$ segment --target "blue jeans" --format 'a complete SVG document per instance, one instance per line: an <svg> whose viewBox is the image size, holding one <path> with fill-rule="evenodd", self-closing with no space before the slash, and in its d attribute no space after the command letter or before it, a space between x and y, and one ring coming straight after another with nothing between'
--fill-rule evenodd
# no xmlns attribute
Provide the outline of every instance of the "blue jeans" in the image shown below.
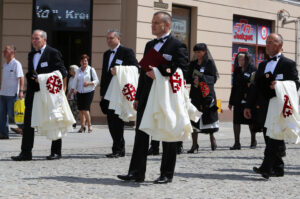
<svg viewBox="0 0 300 199"><path fill-rule="evenodd" d="M11 118L14 122L14 104L17 99L17 95L13 96L6 96L0 95L0 133L2 136L9 137L9 118Z"/></svg>

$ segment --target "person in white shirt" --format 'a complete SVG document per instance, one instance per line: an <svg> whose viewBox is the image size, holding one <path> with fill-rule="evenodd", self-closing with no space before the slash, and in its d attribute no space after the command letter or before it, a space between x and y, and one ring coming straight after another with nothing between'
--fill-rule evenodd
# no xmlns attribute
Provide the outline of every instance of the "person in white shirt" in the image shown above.
<svg viewBox="0 0 300 199"><path fill-rule="evenodd" d="M15 55L16 47L13 45L7 45L4 49L3 54L6 61L3 67L2 72L2 76L0 88L0 139L9 139L9 118L13 119L14 113L14 104L17 98L23 99L24 76L21 63L15 59ZM20 127L17 131L21 132Z"/></svg>
<svg viewBox="0 0 300 199"><path fill-rule="evenodd" d="M73 115L76 121L78 121L79 113L78 114L77 102L76 95L73 93L71 93L73 82L74 84L74 80L77 70L78 72L79 67L76 65L72 65L69 67L69 71L70 77L68 83L68 87L67 94L69 105L71 109ZM76 128L76 123L75 124L74 122L73 127Z"/></svg>
<svg viewBox="0 0 300 199"><path fill-rule="evenodd" d="M94 68L88 65L89 56L85 54L84 53L81 57L80 61L81 67L77 70L72 87L70 94L71 96L74 92L75 93L77 97L77 103L78 107L81 126L80 131L79 129L78 133L85 132L85 124L87 121L88 127L88 133L92 132L92 127L90 113L90 106L93 99L94 93L96 87L99 82L96 72Z"/></svg>

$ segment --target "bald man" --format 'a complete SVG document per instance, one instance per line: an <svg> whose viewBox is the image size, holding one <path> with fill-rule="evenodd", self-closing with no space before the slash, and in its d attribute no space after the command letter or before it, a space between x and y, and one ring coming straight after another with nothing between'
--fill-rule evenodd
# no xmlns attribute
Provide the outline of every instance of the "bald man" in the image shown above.
<svg viewBox="0 0 300 199"><path fill-rule="evenodd" d="M298 73L295 62L283 56L282 52L283 40L282 36L278 34L273 33L268 36L266 43L266 52L270 58L266 60L259 64L258 70L255 76L254 85L250 89L248 96L246 107L244 111L244 115L248 120L252 117L251 113L254 111L250 109L256 109L256 113L255 118L259 117L260 119L259 123L264 125L268 109L268 105L271 98L276 97L274 88L277 81L281 81L290 80L295 81L297 89L299 88L299 82ZM266 144L265 155L263 162L259 168L255 167L253 168L254 172L260 174L267 179L272 176L280 177L284 175L284 163L282 159L286 154L285 149L286 149L285 144L283 140L275 140L265 135L267 130L265 127L263 130Z"/></svg>

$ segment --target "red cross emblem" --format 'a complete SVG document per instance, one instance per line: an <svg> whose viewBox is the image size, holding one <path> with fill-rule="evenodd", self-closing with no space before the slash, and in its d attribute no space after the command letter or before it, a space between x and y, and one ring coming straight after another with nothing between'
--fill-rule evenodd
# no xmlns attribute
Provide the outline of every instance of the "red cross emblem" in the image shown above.
<svg viewBox="0 0 300 199"><path fill-rule="evenodd" d="M136 94L136 90L134 86L131 84L126 84L122 90L123 95L125 96L128 101L134 101L135 99Z"/></svg>
<svg viewBox="0 0 300 199"><path fill-rule="evenodd" d="M181 79L179 74L178 73L177 71L175 74L171 76L169 80L170 82L173 93L177 93L180 89L182 84L182 79Z"/></svg>
<svg viewBox="0 0 300 199"><path fill-rule="evenodd" d="M53 75L49 77L46 83L46 86L49 92L53 94L55 94L59 92L60 92L60 91L62 88L62 83L61 79L57 76L55 75Z"/></svg>
<svg viewBox="0 0 300 199"><path fill-rule="evenodd" d="M208 85L204 82L200 82L199 84L202 94L203 98L204 98L209 94L210 90Z"/></svg>
<svg viewBox="0 0 300 199"><path fill-rule="evenodd" d="M292 107L290 103L289 97L286 95L284 95L284 104L282 113L283 113L284 118L289 117L291 114L292 116L293 111Z"/></svg>

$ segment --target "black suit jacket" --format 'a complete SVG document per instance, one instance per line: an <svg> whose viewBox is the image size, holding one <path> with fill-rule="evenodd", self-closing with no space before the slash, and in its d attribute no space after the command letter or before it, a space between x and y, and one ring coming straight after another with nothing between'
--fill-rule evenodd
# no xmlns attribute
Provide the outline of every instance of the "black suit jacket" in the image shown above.
<svg viewBox="0 0 300 199"><path fill-rule="evenodd" d="M138 67L138 62L135 56L135 54L133 50L129 48L123 47L125 46L120 45L119 48L118 48L110 67L111 68L117 65L134 65ZM109 85L112 78L112 75L110 70L108 70L108 64L110 56L110 50L105 51L103 57L102 72L100 86L100 96L105 96L107 90ZM122 64L116 63L117 58L118 60L122 60Z"/></svg>
<svg viewBox="0 0 300 199"><path fill-rule="evenodd" d="M252 109L252 113L253 112L257 114L253 117L255 125L260 125L260 127L263 127L266 117L270 98L275 97L275 91L270 89L269 86L264 84L266 77L264 72L268 61L263 61L259 66L255 76L254 84L250 88L248 94L246 107ZM299 88L299 82L298 73L295 62L281 55L281 56L275 68L273 73L273 77L278 81L290 80L295 81L297 89ZM278 79L275 78L281 76L283 77Z"/></svg>
<svg viewBox="0 0 300 199"><path fill-rule="evenodd" d="M179 66L182 70L185 78L188 72L188 60L189 62L188 55L186 45L171 35L170 35L168 39L167 39L159 51L159 53L163 54L167 54L172 56L172 60L168 62L169 63L165 65L161 65L157 66L158 69L163 76L172 76ZM145 71L141 69L136 96L136 100L139 101L138 107L138 111L143 111L146 105L152 84L153 80L149 77L147 76ZM152 48L155 46L155 42L156 41L152 40L147 43L145 48L144 55Z"/></svg>
<svg viewBox="0 0 300 199"><path fill-rule="evenodd" d="M33 58L35 53L36 52L32 51L28 54L28 71L26 75L27 81L27 91L25 99L26 104L30 103L31 104L32 104L34 95L34 91L35 92L39 90L39 84L35 82L36 81L31 78L37 74L41 74L50 73L54 71L59 70L64 78L67 76L67 71L65 67L63 62L61 53L56 49L53 48L48 45L46 45L46 47L40 59L37 67L35 71L34 69L33 62ZM42 65L48 65L43 67L42 66Z"/></svg>
<svg viewBox="0 0 300 199"><path fill-rule="evenodd" d="M252 73L257 71L257 69L254 65L250 64L243 72L241 68L242 67L237 67L234 69L233 76L233 82L230 96L229 103L231 105L237 106L241 106L241 101L244 100L246 101L247 100L247 96L248 90L249 89L248 85L250 82L251 75Z"/></svg>

